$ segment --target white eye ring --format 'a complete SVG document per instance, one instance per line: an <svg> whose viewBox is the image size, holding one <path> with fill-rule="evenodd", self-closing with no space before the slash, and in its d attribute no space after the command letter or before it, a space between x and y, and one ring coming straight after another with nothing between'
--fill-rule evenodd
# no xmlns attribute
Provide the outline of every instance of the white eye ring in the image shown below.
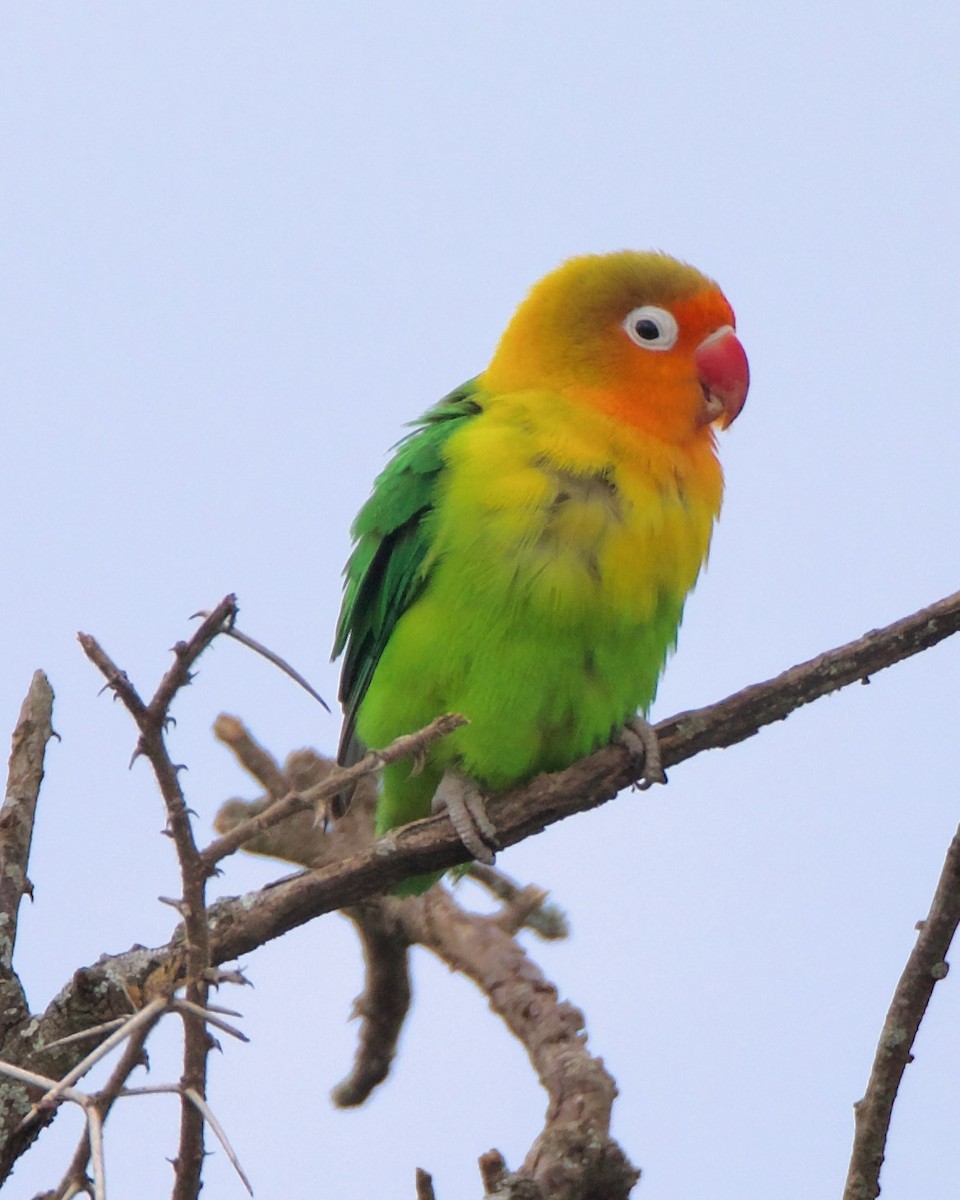
<svg viewBox="0 0 960 1200"><path fill-rule="evenodd" d="M678 327L676 319L668 310L652 305L645 305L632 310L623 321L623 328L634 343L645 350L665 351L673 347L678 338Z"/></svg>

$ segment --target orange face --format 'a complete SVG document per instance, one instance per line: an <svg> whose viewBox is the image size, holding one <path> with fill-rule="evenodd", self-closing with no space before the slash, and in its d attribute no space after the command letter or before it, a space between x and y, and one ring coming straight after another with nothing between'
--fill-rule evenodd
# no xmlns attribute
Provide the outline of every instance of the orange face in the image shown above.
<svg viewBox="0 0 960 1200"><path fill-rule="evenodd" d="M717 286L708 285L691 297L659 305L645 305L632 309L604 341L616 369L608 384L618 416L628 423L640 425L671 439L684 440L698 430L716 423L726 429L742 411L749 385L749 369L746 355L734 331L734 313Z"/></svg>
<svg viewBox="0 0 960 1200"><path fill-rule="evenodd" d="M734 313L717 285L687 265L661 254L625 252L573 259L536 285L509 325L482 382L494 390L547 388L580 398L626 424L669 441L685 442L698 435L710 438L714 423L725 429L741 411L748 391L749 373L745 352L734 333Z"/></svg>

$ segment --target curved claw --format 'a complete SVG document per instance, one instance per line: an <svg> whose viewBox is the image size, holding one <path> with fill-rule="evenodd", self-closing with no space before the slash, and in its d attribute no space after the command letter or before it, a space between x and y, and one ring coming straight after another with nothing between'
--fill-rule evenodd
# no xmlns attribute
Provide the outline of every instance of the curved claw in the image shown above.
<svg viewBox="0 0 960 1200"><path fill-rule="evenodd" d="M642 772L635 783L640 790L646 790L656 783L667 784L667 778L662 765L659 743L655 730L646 719L638 714L627 722L613 740L626 748L632 756L642 762Z"/></svg>
<svg viewBox="0 0 960 1200"><path fill-rule="evenodd" d="M458 771L447 770L441 780L434 795L431 808L434 812L446 810L461 841L473 858L487 865L492 865L495 860L493 851L499 847L495 828L486 813L483 795L476 783Z"/></svg>

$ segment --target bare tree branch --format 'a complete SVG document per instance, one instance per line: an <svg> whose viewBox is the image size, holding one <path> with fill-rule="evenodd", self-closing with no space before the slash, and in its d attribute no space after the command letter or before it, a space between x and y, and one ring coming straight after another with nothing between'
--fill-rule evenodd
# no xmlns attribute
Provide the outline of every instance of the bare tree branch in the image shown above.
<svg viewBox="0 0 960 1200"><path fill-rule="evenodd" d="M383 902L372 900L344 911L354 923L360 938L365 967L365 988L354 1004L353 1015L362 1019L354 1065L350 1073L330 1094L334 1104L342 1108L357 1106L365 1102L372 1092L387 1076L412 999L409 969L409 939L405 925L395 910Z"/></svg>
<svg viewBox="0 0 960 1200"><path fill-rule="evenodd" d="M955 593L911 615L793 667L768 681L748 687L719 703L693 712L681 713L657 726L665 765L673 765L706 749L730 746L758 732L763 726L785 718L798 708L855 682L866 680L878 671L932 647L960 630L960 591Z"/></svg>
<svg viewBox="0 0 960 1200"><path fill-rule="evenodd" d="M912 1046L936 984L947 976L946 956L960 921L960 833L959 829L950 844L927 918L918 924L919 935L898 983L883 1026L865 1095L855 1106L855 1138L843 1200L874 1200L880 1193L879 1179L894 1103L905 1068L912 1059Z"/></svg>
<svg viewBox="0 0 960 1200"><path fill-rule="evenodd" d="M610 1136L610 1114L616 1086L604 1067L586 1051L581 1013L570 1005L560 1003L556 991L513 937L526 924L547 895L539 888L519 886L493 872L504 902L500 911L490 916L467 912L441 886L418 898L373 898L343 911L357 926L365 957L365 986L354 1011L362 1020L354 1068L332 1094L339 1107L361 1104L387 1075L409 1005L408 949L418 943L437 955L448 967L470 977L526 1049L549 1096L547 1125L519 1174L510 1175L503 1166L501 1195L529 1198L599 1195L608 1200L625 1200L638 1174ZM257 836L256 851L307 865L319 864L331 857L331 839L345 848L342 829L332 837L316 826L304 830L295 816ZM354 798L352 811L362 810L363 822L351 835L354 849L372 839L375 793L366 779ZM250 810L270 801L265 799L248 805L232 800L217 816L218 831L245 820ZM313 781L336 775L333 763L312 756Z"/></svg>
<svg viewBox="0 0 960 1200"><path fill-rule="evenodd" d="M168 944L151 951L138 948L79 970L42 1016L24 1027L11 1061L26 1063L47 1077L62 1075L84 1055L75 1043L47 1044L129 1012L130 1001L142 1005L153 995L169 996L173 988L192 979L192 966L204 958L211 967L231 960L323 913L368 901L410 875L442 870L465 860L466 854L447 818L442 814L400 829L374 844L241 898L223 900L205 911L207 953L195 954L203 939L184 923ZM806 703L935 644L960 628L960 593L922 611L698 711L680 714L657 727L665 765L674 765L706 748L732 745ZM554 775L538 777L523 787L489 799L488 810L506 847L573 813L598 806L631 782L636 768L625 749L612 745ZM155 722L179 687L189 681L189 649L196 641L175 648L176 660L150 705L144 705L128 680L104 654L99 662L111 688L122 698L141 728L140 752L150 753L143 736L143 723ZM0 1179L24 1147L4 1119L0 1119ZM349 774L331 775L316 788L297 791L298 799L312 802L342 787ZM222 838L202 852L194 849L207 872L227 850ZM164 798L176 798L176 769L168 762L159 773ZM517 914L510 914L496 932L505 938ZM329 845L330 853L347 848L336 835ZM551 1146L545 1142L540 1148L545 1164L551 1160ZM194 901L189 919L205 914L201 904ZM201 631L208 645L215 628ZM24 1115L21 1107L1 1111ZM295 819L311 821L306 810ZM249 848L259 850L255 835ZM203 1004L199 993L189 999Z"/></svg>
<svg viewBox="0 0 960 1200"><path fill-rule="evenodd" d="M706 749L733 745L755 734L762 726L785 718L793 710L935 644L960 629L960 595L956 594L907 618L797 666L768 681L747 688L715 704L668 719L657 726L665 765L675 765ZM290 878L239 902L226 900L212 907L211 947L216 962L236 957L324 912L349 905L388 889L407 876L445 869L465 861L467 855L446 815L437 815L399 829L366 850L312 872ZM510 846L562 819L605 803L633 781L634 765L625 749L610 745L561 772L538 777L525 786L490 798L486 807L503 846Z"/></svg>
<svg viewBox="0 0 960 1200"><path fill-rule="evenodd" d="M44 672L36 671L23 702L13 736L4 801L0 813L0 1021L4 1036L8 1028L25 1019L29 1014L25 996L12 966L20 905L23 895L33 891L26 875L39 790L43 777L46 744L53 735L52 724L53 692Z"/></svg>
<svg viewBox="0 0 960 1200"><path fill-rule="evenodd" d="M445 869L464 861L466 853L446 816L438 815L413 823L348 858L291 877L243 897L219 901L209 908L211 960L215 965L233 960L315 917L383 892L410 875ZM667 765L674 765L706 749L736 744L800 706L932 645L960 628L960 593L921 612L737 693L720 702L664 721L657 727ZM599 806L630 784L635 770L625 749L610 745L557 774L540 776L523 787L491 798L487 806L503 845L509 846L572 814ZM127 988L142 989L156 971L174 977L183 970L183 934L180 930L168 945L149 951L137 949L85 969L84 980L91 987L105 977L122 978ZM55 1013L70 1003L73 988L69 984L56 1002ZM57 1037L77 1029L64 1029L60 1020Z"/></svg>
<svg viewBox="0 0 960 1200"><path fill-rule="evenodd" d="M432 949L447 963L473 980L488 998L491 1007L525 1047L548 1097L547 1120L518 1175L539 1185L542 1196L562 1200L595 1195L610 1200L625 1200L639 1175L609 1133L612 1104L617 1092L616 1084L599 1060L587 1052L582 1012L567 1002L561 1002L555 989L511 934L501 928L496 918L485 918L463 911L444 888L432 888L418 903L404 902L403 922L412 939Z"/></svg>
<svg viewBox="0 0 960 1200"><path fill-rule="evenodd" d="M228 593L212 611L207 614L188 641L180 641L173 648L174 662L161 681L150 704L155 720L166 723L169 708L177 692L191 682L193 664L221 633L225 633L233 628L239 611L236 596Z"/></svg>
<svg viewBox="0 0 960 1200"><path fill-rule="evenodd" d="M213 729L215 737L232 751L240 764L263 788L267 795L274 800L281 800L291 789L288 779L272 755L254 739L245 725L239 718L223 713L216 719Z"/></svg>
<svg viewBox="0 0 960 1200"><path fill-rule="evenodd" d="M253 1188L222 1126L209 1106L205 1098L190 1087L183 1092L187 1099L196 1106L204 1120L209 1124L249 1195L253 1196Z"/></svg>
<svg viewBox="0 0 960 1200"><path fill-rule="evenodd" d="M22 705L13 736L4 801L0 814L0 1057L12 1057L11 1048L20 1049L30 1040L30 1011L21 983L12 966L22 896L31 892L27 869L40 786L43 776L46 744L54 734L51 723L54 694L44 673L36 671ZM29 1108L34 1089L24 1085L23 1081L8 1077L0 1081L0 1148L5 1144ZM21 1061L42 1068L35 1058L24 1057ZM0 1168L4 1156L0 1150Z"/></svg>

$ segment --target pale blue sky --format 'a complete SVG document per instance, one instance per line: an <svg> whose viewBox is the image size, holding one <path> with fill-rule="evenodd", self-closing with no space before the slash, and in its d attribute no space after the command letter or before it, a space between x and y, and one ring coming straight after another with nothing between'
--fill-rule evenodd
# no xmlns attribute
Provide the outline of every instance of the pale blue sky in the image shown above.
<svg viewBox="0 0 960 1200"><path fill-rule="evenodd" d="M38 1009L82 962L169 936L176 868L146 766L126 771L134 732L74 643L76 629L94 633L144 690L151 690L191 613L236 590L245 628L289 657L332 699L338 671L327 663L351 519L404 423L482 365L528 284L570 254L631 246L665 248L718 278L733 304L754 375L748 407L721 445L729 489L710 564L693 599L655 711L661 716L710 701L958 588L956 343L960 317L956 201L960 180L960 10L943 3L496 3L7 1L0 17L0 385L5 415L0 554L6 566L0 725L6 738L34 667L46 668L56 690L59 743L50 749L17 966ZM574 922L571 942L533 952L564 995L585 1009L592 1045L621 1084L615 1131L644 1174L644 1200L836 1197L880 1023L958 818L955 757L960 645L949 644L809 709L741 746L676 768L668 789L623 797L502 855L506 870L551 888ZM357 950L346 923L332 916L277 942L243 963L256 988L234 997L253 1042L213 1061L212 1097L260 1197L411 1196L416 1164L433 1171L440 1200L480 1194L475 1157L496 1144L516 1166L541 1124L543 1100L523 1055L468 984L418 955L416 1006L393 1077L362 1112L338 1113L325 1097L349 1065L356 1029L345 1021L361 980ZM208 729L220 709L240 713L273 750L335 746L338 722L258 659L223 643L179 702L173 744L203 830L224 797L250 790ZM899 1102L884 1178L884 1200L945 1196L959 1173L960 1005L952 978L938 988ZM107 1131L111 1195L166 1196L177 1121L173 1101L143 1100L120 1109ZM22 1198L57 1182L78 1128L71 1114L23 1161L7 1191ZM218 887L235 894L281 872L238 857ZM221 1153L209 1166L210 1196L241 1195ZM154 1076L175 1078L177 1059L156 1046Z"/></svg>

